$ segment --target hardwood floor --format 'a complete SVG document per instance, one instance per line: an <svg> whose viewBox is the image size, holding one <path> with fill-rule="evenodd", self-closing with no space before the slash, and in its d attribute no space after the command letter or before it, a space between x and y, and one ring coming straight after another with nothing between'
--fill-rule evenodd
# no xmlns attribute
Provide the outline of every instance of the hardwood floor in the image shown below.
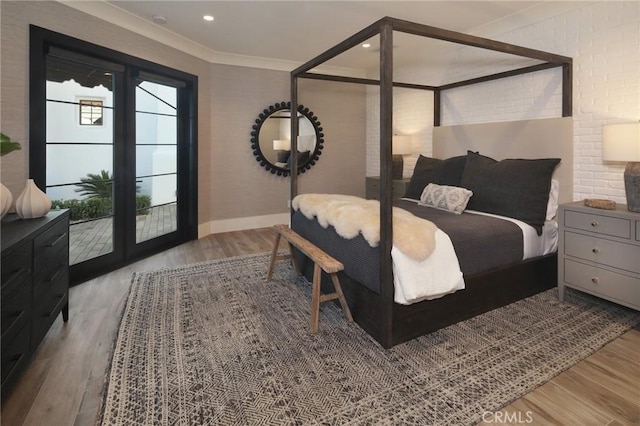
<svg viewBox="0 0 640 426"><path fill-rule="evenodd" d="M212 235L197 241L190 242L72 288L70 292L70 321L65 325L59 317L43 341L25 373L3 403L0 420L3 426L22 425L93 425L96 419L111 348L128 293L132 272L151 270L213 259L269 251L275 236L269 228L260 229ZM588 358L527 395L512 403L499 413L484 413L484 424L627 425L640 423L640 331L636 329L628 332Z"/></svg>

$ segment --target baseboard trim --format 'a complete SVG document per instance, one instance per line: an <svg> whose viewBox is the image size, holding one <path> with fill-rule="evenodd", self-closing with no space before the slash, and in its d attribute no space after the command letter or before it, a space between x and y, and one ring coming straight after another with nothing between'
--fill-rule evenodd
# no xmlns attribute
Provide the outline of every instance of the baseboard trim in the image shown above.
<svg viewBox="0 0 640 426"><path fill-rule="evenodd" d="M237 218L211 221L198 225L198 237L202 238L208 235L217 233L238 231L243 230L267 227L284 223L289 224L290 220L290 212L270 215Z"/></svg>

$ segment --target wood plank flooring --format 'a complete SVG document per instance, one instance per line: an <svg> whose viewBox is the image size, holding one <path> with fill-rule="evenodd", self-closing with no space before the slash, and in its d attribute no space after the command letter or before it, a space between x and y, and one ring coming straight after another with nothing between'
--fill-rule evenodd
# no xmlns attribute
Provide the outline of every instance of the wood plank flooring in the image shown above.
<svg viewBox="0 0 640 426"><path fill-rule="evenodd" d="M3 426L31 425L36 426L94 425L96 420L111 347L114 341L122 310L126 301L133 272L174 266L233 256L270 251L275 236L270 228L217 234L185 244L72 288L70 292L70 320L66 325L58 318L40 346L28 368L2 405L0 421ZM636 329L628 332L588 358L527 395L515 401L498 413L484 413L483 424L633 425L640 425L640 331Z"/></svg>

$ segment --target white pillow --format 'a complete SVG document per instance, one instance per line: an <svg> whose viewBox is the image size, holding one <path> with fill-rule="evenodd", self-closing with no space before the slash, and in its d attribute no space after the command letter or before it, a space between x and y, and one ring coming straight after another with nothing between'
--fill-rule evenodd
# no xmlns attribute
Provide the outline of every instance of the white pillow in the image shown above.
<svg viewBox="0 0 640 426"><path fill-rule="evenodd" d="M464 211L473 192L462 187L439 185L431 183L424 188L418 204L452 212L456 214L460 214Z"/></svg>
<svg viewBox="0 0 640 426"><path fill-rule="evenodd" d="M559 181L555 179L551 179L551 185L547 207L546 214L546 220L550 220L554 218L557 212L559 200Z"/></svg>

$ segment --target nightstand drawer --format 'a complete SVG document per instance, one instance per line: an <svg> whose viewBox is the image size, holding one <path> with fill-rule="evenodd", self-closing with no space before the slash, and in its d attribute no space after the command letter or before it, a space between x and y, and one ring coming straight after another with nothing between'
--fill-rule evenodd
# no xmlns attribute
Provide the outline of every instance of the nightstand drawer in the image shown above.
<svg viewBox="0 0 640 426"><path fill-rule="evenodd" d="M366 199L379 199L380 191L380 182L379 178L366 177Z"/></svg>
<svg viewBox="0 0 640 426"><path fill-rule="evenodd" d="M640 273L640 246L632 245L571 232L565 231L564 236L564 254L571 256L636 273Z"/></svg>
<svg viewBox="0 0 640 426"><path fill-rule="evenodd" d="M567 227L612 236L629 239L631 238L631 221L626 219L604 216L596 214L589 214L566 210L564 224Z"/></svg>
<svg viewBox="0 0 640 426"><path fill-rule="evenodd" d="M640 243L640 220L639 220L635 222L636 236L636 241L639 241Z"/></svg>
<svg viewBox="0 0 640 426"><path fill-rule="evenodd" d="M380 177L366 177L366 199L379 199L380 193ZM409 184L410 180L408 177L407 179L395 180L392 181L392 198L402 198L405 194Z"/></svg>
<svg viewBox="0 0 640 426"><path fill-rule="evenodd" d="M564 266L564 279L567 284L577 287L591 293L615 299L626 304L630 304L640 308L640 281L636 278L631 277L577 262L571 260L565 259Z"/></svg>

